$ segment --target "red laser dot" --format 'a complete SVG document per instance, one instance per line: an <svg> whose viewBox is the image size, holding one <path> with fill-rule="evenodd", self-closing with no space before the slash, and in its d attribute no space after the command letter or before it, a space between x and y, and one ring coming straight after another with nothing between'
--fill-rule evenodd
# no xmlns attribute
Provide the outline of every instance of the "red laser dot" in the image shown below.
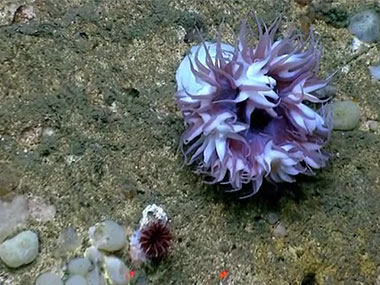
<svg viewBox="0 0 380 285"><path fill-rule="evenodd" d="M222 280L226 279L228 275L228 271L227 270L223 270L220 274L219 276L221 280Z"/></svg>
<svg viewBox="0 0 380 285"><path fill-rule="evenodd" d="M132 278L135 276L135 273L132 269L129 273L129 277Z"/></svg>

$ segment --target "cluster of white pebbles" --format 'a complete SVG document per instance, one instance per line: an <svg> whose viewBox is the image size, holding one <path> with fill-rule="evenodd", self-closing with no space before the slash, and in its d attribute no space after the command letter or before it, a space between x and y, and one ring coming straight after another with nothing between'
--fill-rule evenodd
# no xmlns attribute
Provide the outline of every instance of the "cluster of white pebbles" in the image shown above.
<svg viewBox="0 0 380 285"><path fill-rule="evenodd" d="M90 227L88 231L89 235L90 245L84 252L83 256L77 256L69 261L62 269L62 274L58 274L54 272L46 272L37 277L35 285L104 285L108 284L119 285L129 284L130 272L124 261L114 254L123 250L128 243L127 238L127 232L123 226L111 220L106 220ZM32 231L25 231L20 233L12 238L7 240L0 245L0 258L6 265L12 268L16 268L32 262L38 256L39 248L39 240L37 234ZM73 229L62 232L59 242L63 250L58 246L57 251L70 251L81 246L81 240ZM140 228L149 223L154 219L159 219L167 221L167 215L162 208L154 204L146 206L139 224ZM130 255L133 262L143 262L148 261L143 256L140 248L134 237L135 232L130 239Z"/></svg>

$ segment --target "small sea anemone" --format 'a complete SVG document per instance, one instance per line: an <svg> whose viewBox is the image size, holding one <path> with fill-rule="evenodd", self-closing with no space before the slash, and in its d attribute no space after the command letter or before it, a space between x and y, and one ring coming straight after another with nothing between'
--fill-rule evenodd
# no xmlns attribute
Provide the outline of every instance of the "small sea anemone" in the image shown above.
<svg viewBox="0 0 380 285"><path fill-rule="evenodd" d="M135 264L139 264L155 260L159 260L167 255L172 244L172 236L168 222L169 220L167 214L163 208L155 204L151 204L144 208L139 224L139 229L135 230L130 238L130 255L132 260Z"/></svg>
<svg viewBox="0 0 380 285"><path fill-rule="evenodd" d="M197 163L197 171L210 177L209 183L228 183L234 191L240 190L244 184L252 184L252 189L246 197L251 196L259 191L264 179L275 183L295 181L294 176L301 174L313 174L313 170L324 166L328 157L322 150L331 132L331 114L324 101L315 96L314 92L326 86L330 79L322 80L317 77L318 68L321 54L321 45L313 30L305 41L301 33L294 33L282 39L274 39L280 25L277 19L269 28L256 18L258 26L258 41L254 47L252 32L244 20L235 47L224 43L220 39L215 43L205 42L191 48L190 53L183 59L176 73L176 78L178 87L175 96L188 127L180 141L188 164ZM316 110L317 105L323 106Z"/></svg>
<svg viewBox="0 0 380 285"><path fill-rule="evenodd" d="M169 228L167 224L159 220L158 220L149 224L142 228L139 240L140 246L142 250L149 259L153 260L160 259L166 256L168 252L171 245L172 240L172 236Z"/></svg>

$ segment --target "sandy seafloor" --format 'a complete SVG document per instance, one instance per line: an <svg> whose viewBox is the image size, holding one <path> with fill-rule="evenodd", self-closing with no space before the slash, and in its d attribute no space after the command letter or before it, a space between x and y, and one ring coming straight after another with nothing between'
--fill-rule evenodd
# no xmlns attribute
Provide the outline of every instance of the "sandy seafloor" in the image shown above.
<svg viewBox="0 0 380 285"><path fill-rule="evenodd" d="M11 195L24 195L30 199L38 196L56 209L55 217L45 222L29 219L25 228L39 233L40 251L37 259L28 265L13 271L0 262L0 284L33 284L36 277L44 271L60 271L69 258L55 258L53 254L59 234L66 227L74 227L84 237L82 249L70 256L81 255L88 244L87 231L90 226L105 219L112 219L124 225L129 234L136 228L143 208L150 203L160 204L168 210L175 239L170 256L158 265L137 269L149 284L219 284L219 272L228 269L229 275L223 284L373 284L380 279L380 178L380 131L370 132L367 121L380 119L380 83L370 77L368 66L378 60L380 47L374 43L357 52L351 52L352 37L348 31L346 21L353 12L369 7L379 10L380 4L375 1L344 0L314 1L313 13L291 0L212 1L116 0L111 1L49 0L0 1L0 11L12 3L31 5L36 15L35 19L14 21L2 13L0 34L0 163L13 171L0 181L16 180L20 183ZM218 26L224 18L224 40L232 44L241 18L253 9L268 22L281 15L283 19L280 34L290 29L304 26L315 16L314 29L321 37L324 49L320 70L321 77L338 70L332 83L336 88L335 101L352 100L359 105L362 116L360 126L352 131L334 131L327 148L332 157L327 166L314 177L299 177L297 184L281 186L276 194L268 188L251 200L241 201L224 194L218 187L205 185L190 167L183 167L183 156L178 150L179 138L185 127L173 95L176 89L175 70L190 47L201 40L194 27L195 23L206 40L216 39ZM286 228L287 236L274 235L278 222ZM274 213L280 218L276 225L271 225L266 218ZM126 247L119 255L129 266L130 261ZM53 136L39 135L44 129L53 130Z"/></svg>

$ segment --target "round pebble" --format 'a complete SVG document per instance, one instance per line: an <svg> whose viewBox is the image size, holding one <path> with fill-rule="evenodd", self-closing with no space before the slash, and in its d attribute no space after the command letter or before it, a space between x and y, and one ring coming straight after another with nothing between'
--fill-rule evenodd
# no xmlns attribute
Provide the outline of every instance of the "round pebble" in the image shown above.
<svg viewBox="0 0 380 285"><path fill-rule="evenodd" d="M350 20L349 31L353 34L360 40L366 42L376 42L379 38L379 30L380 24L379 15L375 11L371 10L365 10L367 11L360 12L354 15Z"/></svg>
<svg viewBox="0 0 380 285"><path fill-rule="evenodd" d="M370 131L375 132L378 128L378 122L376 121L370 121L368 125Z"/></svg>
<svg viewBox="0 0 380 285"><path fill-rule="evenodd" d="M39 248L39 243L37 234L31 231L24 231L12 238L7 240L0 245L0 257L7 266L14 268L16 268L22 265L27 264L33 261L37 257Z"/></svg>
<svg viewBox="0 0 380 285"><path fill-rule="evenodd" d="M89 272L91 268L91 263L88 259L84 258L75 258L71 260L68 265L68 270L71 275L80 275L86 277Z"/></svg>
<svg viewBox="0 0 380 285"><path fill-rule="evenodd" d="M98 267L96 265L95 268L88 274L87 279L88 285L105 285L106 283L104 278L100 272Z"/></svg>
<svg viewBox="0 0 380 285"><path fill-rule="evenodd" d="M369 69L371 74L374 79L379 80L380 80L380 65L378 62L378 64L374 66L370 66Z"/></svg>
<svg viewBox="0 0 380 285"><path fill-rule="evenodd" d="M93 245L99 249L109 252L113 252L119 250L125 246L126 240L126 233L124 228L115 222L110 220L106 220L105 222L99 223L92 227L90 227L89 231L90 239Z"/></svg>
<svg viewBox="0 0 380 285"><path fill-rule="evenodd" d="M87 281L86 280L83 276L78 275L74 275L70 277L69 278L66 282L65 285L88 285Z"/></svg>
<svg viewBox="0 0 380 285"><path fill-rule="evenodd" d="M343 101L341 102L337 102L333 103L333 129L336 130L341 130L343 131L352 130L359 124L360 118L361 117L360 110L358 106L355 102L351 101Z"/></svg>
<svg viewBox="0 0 380 285"><path fill-rule="evenodd" d="M60 277L54 273L48 272L40 275L36 280L36 285L62 285L64 284Z"/></svg>
<svg viewBox="0 0 380 285"><path fill-rule="evenodd" d="M0 243L10 236L16 232L18 228L20 228L26 224L26 219L28 218L29 214L28 201L24 196L20 195L13 198L12 201L7 202L0 200Z"/></svg>
<svg viewBox="0 0 380 285"><path fill-rule="evenodd" d="M280 223L280 224L277 225L274 230L274 235L278 237L283 237L287 236L287 231L284 225Z"/></svg>
<svg viewBox="0 0 380 285"><path fill-rule="evenodd" d="M87 248L84 254L85 258L86 258L92 262L93 264L97 264L104 261L104 258L102 252L101 252L94 246L90 246L92 247Z"/></svg>
<svg viewBox="0 0 380 285"><path fill-rule="evenodd" d="M74 251L81 246L82 241L80 237L77 233L73 228L70 227L66 229L59 235L56 253L58 256L62 256L69 252L73 252Z"/></svg>
<svg viewBox="0 0 380 285"><path fill-rule="evenodd" d="M49 137L53 136L55 132L54 129L53 129L49 127L44 127L46 128L43 128L42 132L42 136L45 137Z"/></svg>
<svg viewBox="0 0 380 285"><path fill-rule="evenodd" d="M319 98L322 99L333 97L336 95L336 91L337 91L335 86L329 84L325 87L314 92L314 95Z"/></svg>
<svg viewBox="0 0 380 285"><path fill-rule="evenodd" d="M273 212L272 212L268 213L268 214L266 218L266 221L271 225L273 225L277 223L279 221L280 217L277 213Z"/></svg>
<svg viewBox="0 0 380 285"><path fill-rule="evenodd" d="M117 285L123 285L127 283L128 282L127 278L129 271L125 264L119 259L115 257L111 256L109 257L105 257L105 266L106 272L109 278L112 282L112 284Z"/></svg>

